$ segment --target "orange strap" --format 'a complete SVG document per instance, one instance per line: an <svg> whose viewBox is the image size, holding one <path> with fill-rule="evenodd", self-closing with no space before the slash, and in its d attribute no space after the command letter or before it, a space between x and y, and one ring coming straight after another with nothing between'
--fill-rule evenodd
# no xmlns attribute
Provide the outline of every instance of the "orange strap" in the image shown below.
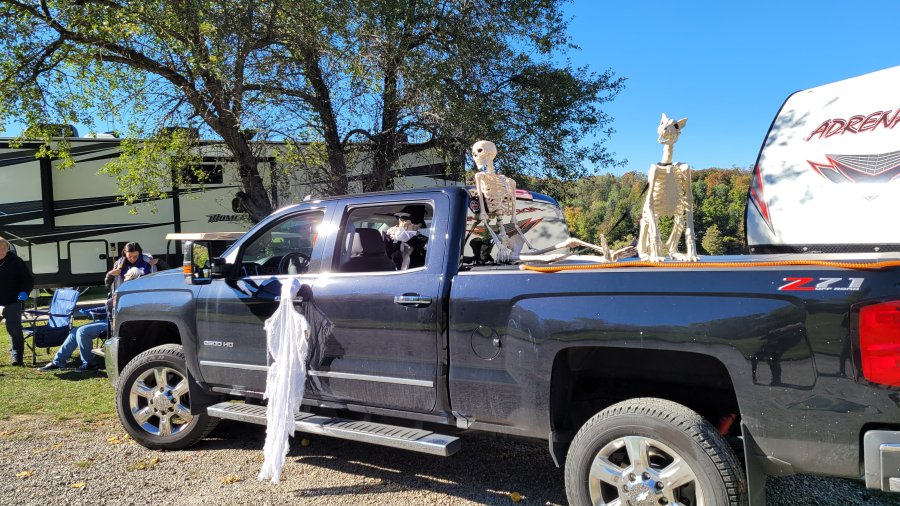
<svg viewBox="0 0 900 506"><path fill-rule="evenodd" d="M560 271L606 269L632 267L681 268L745 268L768 267L809 266L830 267L848 269L876 270L894 267L900 267L900 260L873 262L847 262L812 260L791 260L787 261L726 262L658 262L634 261L556 266L548 266L520 265L520 269L538 272L551 273Z"/></svg>

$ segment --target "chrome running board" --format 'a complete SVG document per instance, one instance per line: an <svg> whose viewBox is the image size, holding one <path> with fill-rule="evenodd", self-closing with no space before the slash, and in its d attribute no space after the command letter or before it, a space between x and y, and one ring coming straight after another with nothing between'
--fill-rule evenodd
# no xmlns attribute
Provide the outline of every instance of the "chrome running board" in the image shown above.
<svg viewBox="0 0 900 506"><path fill-rule="evenodd" d="M460 446L459 438L435 433L430 431L386 424L324 416L302 412L295 415L295 427L297 431L363 442L441 456L448 456L456 452ZM214 417L261 425L266 425L266 407L241 403L223 402L207 408L207 413Z"/></svg>

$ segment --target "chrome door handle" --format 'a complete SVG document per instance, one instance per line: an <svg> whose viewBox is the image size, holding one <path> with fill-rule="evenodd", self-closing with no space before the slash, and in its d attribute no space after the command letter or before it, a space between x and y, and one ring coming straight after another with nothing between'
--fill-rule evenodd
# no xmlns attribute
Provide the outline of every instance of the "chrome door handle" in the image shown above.
<svg viewBox="0 0 900 506"><path fill-rule="evenodd" d="M423 296L416 294L403 294L405 295L394 296L394 303L400 305L418 307L425 307L431 304L432 300L431 297Z"/></svg>

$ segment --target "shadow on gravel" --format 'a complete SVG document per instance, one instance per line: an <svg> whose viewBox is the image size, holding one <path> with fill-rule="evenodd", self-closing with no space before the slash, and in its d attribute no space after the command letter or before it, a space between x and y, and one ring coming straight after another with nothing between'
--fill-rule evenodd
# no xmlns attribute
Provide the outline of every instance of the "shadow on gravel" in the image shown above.
<svg viewBox="0 0 900 506"><path fill-rule="evenodd" d="M566 505L563 471L554 466L544 445L487 434L472 434L463 439L461 451L449 457L439 457L355 442L299 433L291 441L286 467L294 467L287 478L291 486L278 492L269 487L258 489L275 495L265 497L287 505L292 502L334 504L338 501L365 498L366 504L385 504L393 500L398 492L412 492L412 504L434 503L434 496L420 497L416 492L428 492L447 495L446 499L455 498L482 504L511 505L510 493L522 494L523 504ZM864 484L851 480L798 475L767 480L768 506L877 506L900 505L899 496L865 489ZM262 464L265 427L224 420L212 434L197 445L178 453L201 453L213 450L245 450L259 457L258 463L251 464L251 470ZM310 468L330 471L326 473L307 472ZM309 440L308 447L301 444L303 439Z"/></svg>
<svg viewBox="0 0 900 506"><path fill-rule="evenodd" d="M449 457L440 457L350 441L299 433L292 439L287 461L327 469L356 477L350 485L324 486L309 482L308 487L292 492L296 498L339 496L350 494L373 494L374 501L378 503L377 494L408 490L426 490L485 504L509 504L511 492L517 492L530 504L566 504L563 471L555 467L544 445L493 435L471 435L463 439L461 451ZM223 420L211 436L187 452L215 449L258 449L261 457L265 436L265 427ZM309 439L309 446L301 446L301 439Z"/></svg>

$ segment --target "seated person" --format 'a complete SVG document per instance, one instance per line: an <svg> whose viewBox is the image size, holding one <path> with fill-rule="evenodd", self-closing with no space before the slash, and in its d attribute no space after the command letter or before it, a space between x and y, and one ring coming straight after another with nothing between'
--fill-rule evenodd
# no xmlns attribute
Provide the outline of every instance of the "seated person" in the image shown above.
<svg viewBox="0 0 900 506"><path fill-rule="evenodd" d="M148 254L144 253L139 243L135 242L129 242L123 248L122 255L114 264L113 269L109 272L114 274L113 289L117 289L120 284L124 281L123 277L126 272L133 268L137 268L141 271L141 275L149 274L157 270L156 265L158 261Z"/></svg>
<svg viewBox="0 0 900 506"><path fill-rule="evenodd" d="M37 370L41 372L66 369L66 364L77 346L81 357L81 366L74 370L77 372L84 372L99 368L98 360L92 352L92 341L109 330L109 322L105 319L73 328L51 361ZM129 281L137 278L143 273L139 267L132 267L124 274L124 281ZM107 273L106 278L107 287L113 287L116 276L115 269ZM112 295L107 301L107 315L110 314L111 305L113 301Z"/></svg>

